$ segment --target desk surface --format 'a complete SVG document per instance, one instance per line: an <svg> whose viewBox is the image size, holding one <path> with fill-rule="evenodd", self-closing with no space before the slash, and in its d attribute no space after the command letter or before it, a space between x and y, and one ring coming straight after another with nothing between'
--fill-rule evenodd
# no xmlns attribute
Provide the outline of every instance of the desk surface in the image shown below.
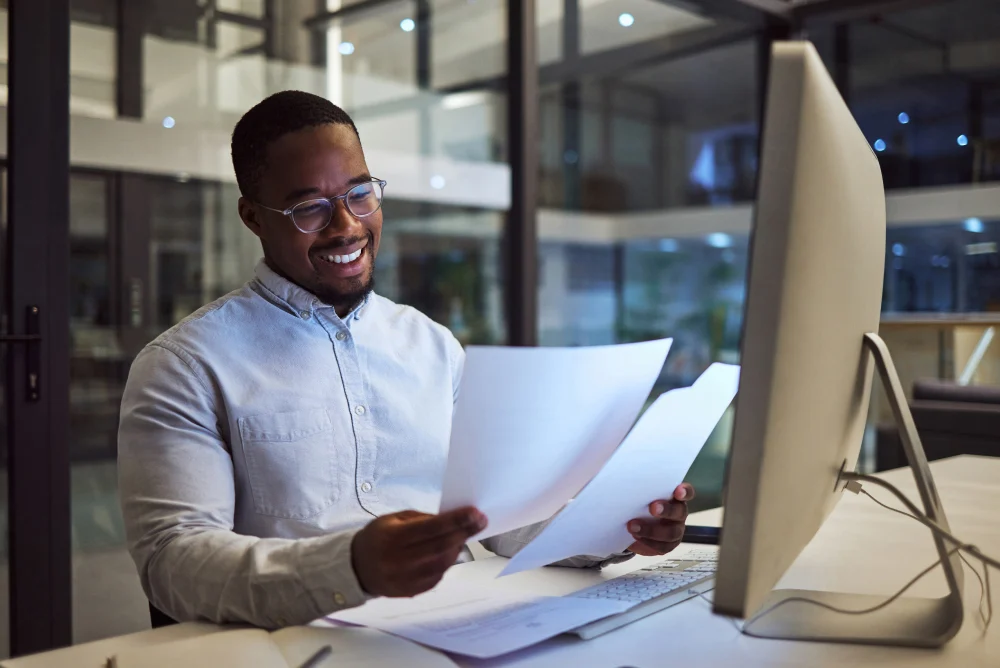
<svg viewBox="0 0 1000 668"><path fill-rule="evenodd" d="M479 667L571 665L575 668L632 666L639 668L666 666L861 666L950 666L965 668L1000 666L1000 621L984 636L977 609L981 594L976 576L965 573L966 621L959 635L942 650L921 650L765 640L742 636L733 620L712 615L708 602L696 598L588 642L565 636L492 661L458 661L462 665ZM826 523L778 586L890 595L937 558L929 533L917 523L884 510L862 496L846 494ZM959 457L931 464L952 531L991 555L1000 555L1000 533L997 529L996 509L1000 507L1000 459ZM653 559L639 558L597 572L568 569L540 569L494 580L506 560L494 557L451 568L440 587L455 587L471 583L550 594L567 593L636 568ZM210 632L218 627L201 624L183 625L110 639L0 664L10 668L80 666L97 668L120 648ZM912 595L943 595L946 589L939 570L914 587ZM908 469L883 475L917 499ZM719 518L719 510L692 515L691 524L711 524ZM886 491L871 489L871 493L884 502L889 500ZM992 597L1000 617L1000 594Z"/></svg>

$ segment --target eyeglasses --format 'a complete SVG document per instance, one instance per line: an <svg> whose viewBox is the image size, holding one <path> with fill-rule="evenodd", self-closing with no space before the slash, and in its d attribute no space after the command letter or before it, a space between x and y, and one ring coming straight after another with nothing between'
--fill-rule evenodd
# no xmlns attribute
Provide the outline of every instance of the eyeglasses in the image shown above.
<svg viewBox="0 0 1000 668"><path fill-rule="evenodd" d="M377 212L381 207L386 181L372 178L371 182L362 183L353 187L344 194L328 198L318 198L300 202L285 210L279 210L259 204L262 208L290 217L295 227L302 233L314 233L325 229L332 220L336 200L342 200L348 212L356 218L365 218Z"/></svg>

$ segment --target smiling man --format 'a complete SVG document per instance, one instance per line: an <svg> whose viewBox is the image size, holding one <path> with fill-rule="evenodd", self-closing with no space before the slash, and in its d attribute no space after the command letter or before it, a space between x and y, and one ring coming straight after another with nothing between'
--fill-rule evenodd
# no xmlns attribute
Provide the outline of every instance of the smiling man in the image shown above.
<svg viewBox="0 0 1000 668"><path fill-rule="evenodd" d="M123 399L119 435L120 492L130 551L151 604L175 619L249 623L267 628L303 623L375 596L411 596L433 587L449 567L467 557L466 542L489 522L475 507L436 514L464 353L450 332L413 309L395 304L373 293L373 272L381 235L383 182L369 172L356 128L348 115L325 99L290 90L268 97L245 114L232 133L232 160L240 189L239 216L260 241L264 255L248 285L202 308L149 344L134 360ZM631 521L632 553L666 554L679 543L693 490L686 484L650 504L650 516ZM542 528L536 525L483 541L488 550L511 556ZM630 557L627 553L572 558L561 565L596 566Z"/></svg>

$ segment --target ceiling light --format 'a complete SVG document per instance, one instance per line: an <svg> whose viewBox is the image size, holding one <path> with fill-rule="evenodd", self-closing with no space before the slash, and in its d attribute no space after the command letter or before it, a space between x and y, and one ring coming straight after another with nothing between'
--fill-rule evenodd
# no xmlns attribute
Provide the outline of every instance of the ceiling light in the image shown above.
<svg viewBox="0 0 1000 668"><path fill-rule="evenodd" d="M706 238L706 243L711 247L720 249L729 248L732 244L732 239L730 235L723 233L711 233Z"/></svg>
<svg viewBox="0 0 1000 668"><path fill-rule="evenodd" d="M430 185L433 189L440 190L444 188L446 184L445 178L441 175L435 174L430 179Z"/></svg>
<svg viewBox="0 0 1000 668"><path fill-rule="evenodd" d="M877 139L873 145L874 149L878 152L882 152L886 150L887 146L886 142L881 139Z"/></svg>
<svg viewBox="0 0 1000 668"><path fill-rule="evenodd" d="M911 121L909 116L906 112L901 112L897 117L900 124L907 124Z"/></svg>
<svg viewBox="0 0 1000 668"><path fill-rule="evenodd" d="M487 93L482 91L468 91L466 92L452 93L442 98L441 105L443 109L452 110L479 105L485 105L489 100Z"/></svg>
<svg viewBox="0 0 1000 668"><path fill-rule="evenodd" d="M970 217L964 221L963 226L966 231L972 233L982 233L984 230L984 225L982 220L977 217Z"/></svg>
<svg viewBox="0 0 1000 668"><path fill-rule="evenodd" d="M968 145L969 141L968 137L964 134L962 134L957 137L956 141L958 145L963 147Z"/></svg>
<svg viewBox="0 0 1000 668"><path fill-rule="evenodd" d="M353 43L346 41L340 44L338 48L339 53L343 55L352 55L355 51L355 47Z"/></svg>
<svg viewBox="0 0 1000 668"><path fill-rule="evenodd" d="M169 129L175 127L175 119L171 116L165 116L162 122L162 127Z"/></svg>
<svg viewBox="0 0 1000 668"><path fill-rule="evenodd" d="M635 20L634 16L629 13L623 13L619 15L618 20L619 24L623 27L630 27L634 24Z"/></svg>
<svg viewBox="0 0 1000 668"><path fill-rule="evenodd" d="M399 24L401 29L405 32L411 32L415 29L416 25L414 20L410 18L404 18Z"/></svg>

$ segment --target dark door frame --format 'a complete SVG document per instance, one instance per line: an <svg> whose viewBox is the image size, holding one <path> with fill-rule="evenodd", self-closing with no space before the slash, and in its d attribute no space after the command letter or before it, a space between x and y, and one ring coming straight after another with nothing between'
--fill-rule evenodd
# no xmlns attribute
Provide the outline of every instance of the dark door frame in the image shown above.
<svg viewBox="0 0 1000 668"><path fill-rule="evenodd" d="M68 439L70 338L68 317L69 277L69 0L38 0L9 3L8 212L5 308L8 316L8 335L39 335L36 341L8 343L5 374L5 409L7 414L10 578L10 650L15 656L67 645L72 641L70 484Z"/></svg>

